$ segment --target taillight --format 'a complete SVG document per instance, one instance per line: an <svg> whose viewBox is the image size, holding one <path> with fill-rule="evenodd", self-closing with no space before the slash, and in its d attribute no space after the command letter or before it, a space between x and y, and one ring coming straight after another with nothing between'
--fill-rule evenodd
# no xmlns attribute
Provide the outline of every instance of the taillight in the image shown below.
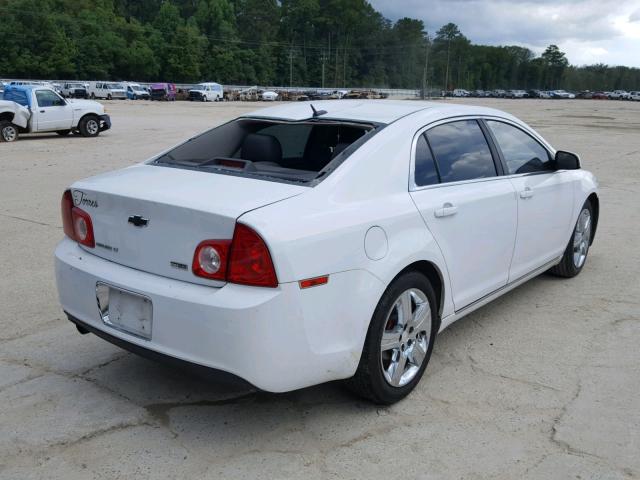
<svg viewBox="0 0 640 480"><path fill-rule="evenodd" d="M238 222L235 227L233 238L231 242L227 240L205 240L198 245L194 254L192 269L194 274L201 277L226 281L238 284L268 287L277 287L278 283L273 263L267 246L262 238L251 228Z"/></svg>
<svg viewBox="0 0 640 480"><path fill-rule="evenodd" d="M63 195L61 205L63 228L65 235L77 242L91 248L95 248L95 242L92 223L90 215L80 208L73 206L73 200L70 190L66 190Z"/></svg>
<svg viewBox="0 0 640 480"><path fill-rule="evenodd" d="M268 248L263 240L254 230L247 226L237 222L235 229L231 247L229 263L228 281L234 283L257 286L272 287L277 287L278 283L273 263Z"/></svg>
<svg viewBox="0 0 640 480"><path fill-rule="evenodd" d="M192 265L192 269L194 274L201 277L220 280L225 280L226 278L228 256L229 246L231 242L227 240L205 240L198 245L195 252Z"/></svg>

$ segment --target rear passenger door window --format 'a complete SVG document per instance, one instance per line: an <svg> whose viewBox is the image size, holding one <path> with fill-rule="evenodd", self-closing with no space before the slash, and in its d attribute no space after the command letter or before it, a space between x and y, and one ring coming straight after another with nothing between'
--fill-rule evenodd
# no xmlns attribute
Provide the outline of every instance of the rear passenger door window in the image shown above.
<svg viewBox="0 0 640 480"><path fill-rule="evenodd" d="M491 151L483 132L476 120L463 120L443 124L430 129L425 133L432 149L440 176L441 182L452 182L492 177L496 176L497 172Z"/></svg>
<svg viewBox="0 0 640 480"><path fill-rule="evenodd" d="M537 141L532 137L523 131L513 126L503 122L487 120L486 123L494 136L503 156L509 174L517 174L554 170L548 151Z"/></svg>

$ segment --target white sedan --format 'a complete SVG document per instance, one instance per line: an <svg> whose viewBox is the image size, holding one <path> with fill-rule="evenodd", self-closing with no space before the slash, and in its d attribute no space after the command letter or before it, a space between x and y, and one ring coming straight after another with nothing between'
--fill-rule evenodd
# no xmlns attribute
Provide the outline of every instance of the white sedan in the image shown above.
<svg viewBox="0 0 640 480"><path fill-rule="evenodd" d="M427 365L438 333L455 321L546 270L563 277L573 277L583 269L598 224L599 204L595 176L581 169L577 155L553 149L540 135L515 117L495 109L437 103L341 100L309 104L298 102L253 112L197 136L141 164L75 182L61 199L65 237L56 249L56 276L62 308L81 333L91 332L140 354L188 365L271 392L282 392L339 379L373 402L392 403L404 397L417 385Z"/></svg>
<svg viewBox="0 0 640 480"><path fill-rule="evenodd" d="M278 93L273 91L266 91L262 92L261 97L263 101L273 101L277 100L278 96Z"/></svg>

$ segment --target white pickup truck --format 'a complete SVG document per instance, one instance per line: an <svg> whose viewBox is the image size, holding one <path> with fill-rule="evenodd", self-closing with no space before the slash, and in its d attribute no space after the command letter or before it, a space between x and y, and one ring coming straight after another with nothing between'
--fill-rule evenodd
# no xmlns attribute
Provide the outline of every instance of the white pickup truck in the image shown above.
<svg viewBox="0 0 640 480"><path fill-rule="evenodd" d="M101 131L108 130L111 126L110 117L105 114L104 107L98 102L87 100L64 99L56 92L50 88L34 85L21 85L19 86L7 86L0 102L0 141L9 142L17 140L20 133L32 133L55 132L63 136L72 132L87 137L96 137Z"/></svg>

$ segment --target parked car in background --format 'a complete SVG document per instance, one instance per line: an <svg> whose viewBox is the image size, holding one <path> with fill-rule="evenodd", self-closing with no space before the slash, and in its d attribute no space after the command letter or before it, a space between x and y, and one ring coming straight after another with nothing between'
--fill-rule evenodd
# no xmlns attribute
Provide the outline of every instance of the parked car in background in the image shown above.
<svg viewBox="0 0 640 480"><path fill-rule="evenodd" d="M599 91L593 92L592 99L608 99L609 97L607 92Z"/></svg>
<svg viewBox="0 0 640 480"><path fill-rule="evenodd" d="M87 87L84 83L77 82L73 83L66 83L62 85L61 92L62 96L68 98L87 98L88 96Z"/></svg>
<svg viewBox="0 0 640 480"><path fill-rule="evenodd" d="M635 101L640 101L640 91L631 91L633 92L629 92L630 96L629 99Z"/></svg>
<svg viewBox="0 0 640 480"><path fill-rule="evenodd" d="M572 93L568 92L564 90L554 90L550 92L551 94L551 98L558 99L574 99L576 96Z"/></svg>
<svg viewBox="0 0 640 480"><path fill-rule="evenodd" d="M205 102L209 101L213 101L215 102L223 100L224 93L222 85L214 82L207 82L196 85L196 87L188 91L189 100L194 101L201 101Z"/></svg>
<svg viewBox="0 0 640 480"><path fill-rule="evenodd" d="M151 85L151 100L166 101L175 101L177 92L176 85L172 83L155 83Z"/></svg>
<svg viewBox="0 0 640 480"><path fill-rule="evenodd" d="M609 93L609 99L616 100L626 100L630 98L630 96L629 92L622 90L616 90Z"/></svg>
<svg viewBox="0 0 640 480"><path fill-rule="evenodd" d="M126 91L123 85L119 83L99 81L91 81L88 86L87 93L91 99L105 99L109 100L116 99L127 99Z"/></svg>
<svg viewBox="0 0 640 480"><path fill-rule="evenodd" d="M508 90L505 96L508 98L514 99L525 98L528 96L526 91L522 90Z"/></svg>
<svg viewBox="0 0 640 480"><path fill-rule="evenodd" d="M500 89L496 89L492 91L492 96L498 98L504 98L506 95L506 90Z"/></svg>
<svg viewBox="0 0 640 480"><path fill-rule="evenodd" d="M14 85L6 88L0 101L0 141L11 142L17 140L20 133L32 133L55 132L62 136L75 132L87 137L97 136L100 132L108 129L112 126L109 116L105 114L104 108L100 103L87 100L65 99L51 88L37 85Z"/></svg>
<svg viewBox="0 0 640 480"><path fill-rule="evenodd" d="M453 92L453 97L468 97L470 96L470 92L464 89L454 89Z"/></svg>
<svg viewBox="0 0 640 480"><path fill-rule="evenodd" d="M277 93L273 91L265 91L261 93L261 99L264 101L274 101L278 99L278 93ZM327 97L331 94L327 93L326 95Z"/></svg>
<svg viewBox="0 0 640 480"><path fill-rule="evenodd" d="M0 94L1 96L4 92L5 87L5 83L4 82L0 82Z"/></svg>
<svg viewBox="0 0 640 480"><path fill-rule="evenodd" d="M150 96L149 92L139 84L135 83L126 83L126 94L128 99L133 100L143 99L144 100L149 100Z"/></svg>
<svg viewBox="0 0 640 480"><path fill-rule="evenodd" d="M463 316L548 270L561 277L574 277L582 271L598 224L599 205L596 179L581 168L577 155L556 150L529 126L507 113L484 107L418 102L332 100L313 105L296 102L253 112L207 131L141 164L75 182L62 195L62 221L65 237L55 249L56 280L62 308L81 333L94 333L120 346L151 357L198 366L269 392L283 392L343 378L352 390L376 403L390 404L403 398L416 387L426 368L438 333Z"/></svg>
<svg viewBox="0 0 640 480"><path fill-rule="evenodd" d="M593 97L593 92L589 90L584 90L575 94L575 98L580 99L592 99Z"/></svg>
<svg viewBox="0 0 640 480"><path fill-rule="evenodd" d="M480 98L488 96L484 90L477 89L472 91L471 92L471 96Z"/></svg>

